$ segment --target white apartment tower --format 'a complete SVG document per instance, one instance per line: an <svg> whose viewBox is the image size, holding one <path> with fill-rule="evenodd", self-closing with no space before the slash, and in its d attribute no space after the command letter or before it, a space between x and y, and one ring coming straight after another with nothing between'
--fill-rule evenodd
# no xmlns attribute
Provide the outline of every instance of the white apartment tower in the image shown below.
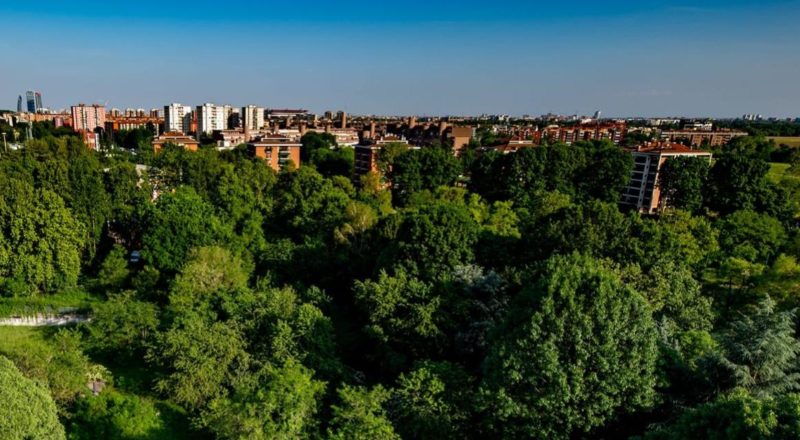
<svg viewBox="0 0 800 440"><path fill-rule="evenodd" d="M173 103L164 107L165 125L165 131L170 132L187 133L191 130L192 110L190 106L186 106L178 103Z"/></svg>
<svg viewBox="0 0 800 440"><path fill-rule="evenodd" d="M207 103L196 107L197 123L197 134L198 138L202 133L209 134L216 130L223 130L227 129L227 117L226 106L219 106L211 103Z"/></svg>
<svg viewBox="0 0 800 440"><path fill-rule="evenodd" d="M265 119L265 110L263 107L259 107L252 105L243 107L241 112L242 124L243 128L250 131L256 131L260 130L264 127Z"/></svg>

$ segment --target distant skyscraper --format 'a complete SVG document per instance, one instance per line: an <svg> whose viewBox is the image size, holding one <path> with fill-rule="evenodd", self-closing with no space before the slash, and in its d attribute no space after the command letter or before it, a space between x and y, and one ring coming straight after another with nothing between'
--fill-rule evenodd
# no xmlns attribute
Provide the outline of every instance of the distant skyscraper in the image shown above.
<svg viewBox="0 0 800 440"><path fill-rule="evenodd" d="M42 103L42 97L40 92L32 91L26 91L27 109L28 112L35 113L39 111L43 108Z"/></svg>
<svg viewBox="0 0 800 440"><path fill-rule="evenodd" d="M18 113L22 113L24 111L23 104L23 97L20 95L19 95L17 103L17 111Z"/></svg>

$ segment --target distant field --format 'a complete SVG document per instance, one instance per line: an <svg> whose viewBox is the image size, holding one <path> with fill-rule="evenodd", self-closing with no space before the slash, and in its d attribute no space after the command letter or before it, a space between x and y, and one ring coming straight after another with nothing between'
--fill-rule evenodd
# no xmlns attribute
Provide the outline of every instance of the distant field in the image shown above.
<svg viewBox="0 0 800 440"><path fill-rule="evenodd" d="M791 180L796 181L800 180L800 177L787 173L790 164L782 163L770 163L770 170L768 173L767 178L772 182L778 184L785 178Z"/></svg>
<svg viewBox="0 0 800 440"><path fill-rule="evenodd" d="M774 140L777 145L786 145L792 147L800 147L800 137L767 137L771 140Z"/></svg>

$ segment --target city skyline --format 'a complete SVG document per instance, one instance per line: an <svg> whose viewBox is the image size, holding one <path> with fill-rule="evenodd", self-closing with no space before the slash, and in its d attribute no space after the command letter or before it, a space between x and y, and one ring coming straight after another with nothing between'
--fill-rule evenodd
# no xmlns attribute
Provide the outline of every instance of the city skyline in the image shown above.
<svg viewBox="0 0 800 440"><path fill-rule="evenodd" d="M800 116L800 89L796 79L800 73L799 36L793 32L792 21L800 12L799 1L697 1L691 7L667 1L644 1L632 6L615 0L604 5L579 1L566 6L538 5L513 1L500 6L466 2L407 3L392 9L361 1L330 4L312 1L303 10L288 5L235 2L223 8L203 0L188 8L175 2L158 3L147 0L133 6L87 1L67 6L56 2L4 2L0 7L0 23L9 34L26 36L0 41L7 58L25 61L6 64L2 108L12 109L19 94L29 89L42 91L50 108L65 108L78 103L105 103L118 108L161 108L168 103L257 105L273 108L306 108L316 113L341 109L353 114L410 115L542 114L547 113L590 115L599 108L606 117L671 116L737 117L751 113L780 117Z"/></svg>

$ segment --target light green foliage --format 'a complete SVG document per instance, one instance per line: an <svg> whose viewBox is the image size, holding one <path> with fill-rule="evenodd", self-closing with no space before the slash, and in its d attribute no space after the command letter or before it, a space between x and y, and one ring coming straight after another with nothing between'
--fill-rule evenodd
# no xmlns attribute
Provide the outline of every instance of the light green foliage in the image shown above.
<svg viewBox="0 0 800 440"><path fill-rule="evenodd" d="M249 275L240 258L232 255L230 251L222 247L216 246L193 248L188 254L188 260L175 278L170 299L171 306L179 312L198 307L202 307L215 299L214 295L226 293L230 294L246 289Z"/></svg>
<svg viewBox="0 0 800 440"><path fill-rule="evenodd" d="M151 401L132 395L122 394L113 390L107 390L97 396L87 396L78 400L76 406L69 431L69 440L82 440L105 439L109 440L156 439L169 439L165 423L160 412Z"/></svg>
<svg viewBox="0 0 800 440"><path fill-rule="evenodd" d="M153 304L136 300L132 292L127 292L111 295L107 301L96 305L93 311L93 319L88 325L91 346L106 353L131 358L137 355L141 355L156 333L158 324L158 308Z"/></svg>
<svg viewBox="0 0 800 440"><path fill-rule="evenodd" d="M568 438L572 432L585 432L606 422L615 414L649 406L654 398L656 347L655 327L646 302L638 292L623 284L615 273L596 260L584 256L552 257L542 280L528 293L535 303L515 309L501 329L486 361L486 375L484 389L487 421L492 430L506 438Z"/></svg>
<svg viewBox="0 0 800 440"><path fill-rule="evenodd" d="M108 289L118 289L123 286L129 275L127 252L122 246L115 245L103 261L98 274L98 283L102 286Z"/></svg>
<svg viewBox="0 0 800 440"><path fill-rule="evenodd" d="M231 384L247 366L249 357L245 350L245 344L239 331L228 324L218 322L207 324L198 319L184 319L181 323L158 336L156 345L148 354L148 360L167 369L167 374L156 381L156 389L177 403L192 409L200 408L212 399L225 394L227 386Z"/></svg>
<svg viewBox="0 0 800 440"><path fill-rule="evenodd" d="M45 440L57 440L65 438L64 429L58 420L56 406L44 387L23 376L10 360L0 356L0 438L11 440L26 440L30 439Z"/></svg>
<svg viewBox="0 0 800 440"><path fill-rule="evenodd" d="M744 259L750 262L765 264L778 254L781 246L785 243L786 233L780 222L771 216L750 211L737 211L723 218L717 226L720 231L720 246L723 253L727 256Z"/></svg>
<svg viewBox="0 0 800 440"><path fill-rule="evenodd" d="M0 178L0 281L5 282L7 292L18 294L30 294L42 291L50 291L76 284L81 264L80 258L84 243L84 227L75 219L59 196L49 190L35 189L23 181Z"/></svg>
<svg viewBox="0 0 800 440"><path fill-rule="evenodd" d="M695 439L720 440L783 440L796 439L800 434L800 396L795 394L775 399L758 399L741 390L737 390L714 401L689 410L670 426L652 432L645 436L645 440L672 440Z"/></svg>
<svg viewBox="0 0 800 440"><path fill-rule="evenodd" d="M400 438L394 431L392 424L387 418L383 405L389 397L390 393L379 385L371 389L344 385L338 392L340 403L332 406L332 412L331 427L328 431L328 438L332 440L399 440Z"/></svg>
<svg viewBox="0 0 800 440"><path fill-rule="evenodd" d="M215 399L201 417L202 423L220 439L281 440L312 438L317 429L316 415L318 408L318 402L325 388L325 383L313 379L312 372L295 361L290 360L280 366L267 365L258 375L242 380L231 397Z"/></svg>

